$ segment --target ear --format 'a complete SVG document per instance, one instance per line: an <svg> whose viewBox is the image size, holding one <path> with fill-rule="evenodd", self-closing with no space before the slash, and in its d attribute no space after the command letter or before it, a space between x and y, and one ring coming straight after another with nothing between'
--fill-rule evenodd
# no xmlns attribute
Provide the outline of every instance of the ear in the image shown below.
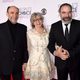
<svg viewBox="0 0 80 80"><path fill-rule="evenodd" d="M8 12L6 12L6 16L8 17Z"/></svg>

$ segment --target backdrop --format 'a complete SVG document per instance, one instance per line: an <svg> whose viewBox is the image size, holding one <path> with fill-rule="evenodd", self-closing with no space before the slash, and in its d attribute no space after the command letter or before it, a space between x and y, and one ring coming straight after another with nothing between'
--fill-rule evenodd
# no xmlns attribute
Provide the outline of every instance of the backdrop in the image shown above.
<svg viewBox="0 0 80 80"><path fill-rule="evenodd" d="M65 3L65 2L70 3L73 7L73 15L75 19L80 19L80 0L0 0L0 23L5 22L7 20L6 11L7 7L11 5L13 5L17 6L20 10L20 16L18 21L23 24L25 24L28 28L29 30L31 28L30 23L30 17L33 12L39 12L43 13L45 19L44 23L49 30L51 24L59 20L58 7L59 9L60 4Z"/></svg>
<svg viewBox="0 0 80 80"><path fill-rule="evenodd" d="M44 18L44 23L47 29L50 29L51 24L59 20L60 18L59 19L58 9L60 5L61 4L66 2L71 4L73 8L73 18L80 20L80 0L0 0L0 23L2 23L6 21L7 20L6 11L7 7L13 5L17 6L20 10L19 16L20 14L19 18L18 22L19 22L26 25L28 28L29 30L31 28L30 21L30 17L33 12L41 12L43 14L45 19Z"/></svg>

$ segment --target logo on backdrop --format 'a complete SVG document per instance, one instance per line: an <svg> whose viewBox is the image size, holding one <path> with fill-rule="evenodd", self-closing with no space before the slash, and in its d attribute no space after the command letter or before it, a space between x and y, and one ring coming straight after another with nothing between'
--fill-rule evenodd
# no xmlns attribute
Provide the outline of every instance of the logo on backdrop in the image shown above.
<svg viewBox="0 0 80 80"><path fill-rule="evenodd" d="M2 0L2 2L13 2L15 0Z"/></svg>
<svg viewBox="0 0 80 80"><path fill-rule="evenodd" d="M77 13L78 3L72 3L72 5L73 17L76 17L77 15Z"/></svg>
<svg viewBox="0 0 80 80"><path fill-rule="evenodd" d="M19 8L20 11L19 16L20 14L20 18L27 18L31 16L31 12L32 8L30 7L21 7L23 8Z"/></svg>
<svg viewBox="0 0 80 80"><path fill-rule="evenodd" d="M44 7L42 10L41 8L41 13L44 15L46 15L47 11Z"/></svg>

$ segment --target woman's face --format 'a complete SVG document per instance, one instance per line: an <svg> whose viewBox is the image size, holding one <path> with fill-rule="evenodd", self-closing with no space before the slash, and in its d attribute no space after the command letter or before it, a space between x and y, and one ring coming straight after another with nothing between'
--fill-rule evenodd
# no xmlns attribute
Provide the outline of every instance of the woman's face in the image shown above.
<svg viewBox="0 0 80 80"><path fill-rule="evenodd" d="M40 16L36 16L33 20L33 23L35 27L42 27L43 21L41 17Z"/></svg>

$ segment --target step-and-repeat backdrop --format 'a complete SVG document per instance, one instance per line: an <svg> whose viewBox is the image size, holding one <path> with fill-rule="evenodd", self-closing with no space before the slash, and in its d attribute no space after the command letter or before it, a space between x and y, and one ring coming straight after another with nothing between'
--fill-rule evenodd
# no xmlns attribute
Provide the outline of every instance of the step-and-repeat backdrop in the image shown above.
<svg viewBox="0 0 80 80"><path fill-rule="evenodd" d="M71 4L73 7L73 17L76 19L80 19L80 0L0 0L0 23L5 22L7 20L6 11L7 7L11 5L15 5L16 6L20 9L20 13L18 14L20 14L18 22L19 22L26 25L28 28L29 30L31 28L30 21L30 17L33 12L39 12L43 13L44 17L45 18L44 23L47 29L49 29L51 24L59 20L60 18L58 13L58 9L60 5L61 4L66 2Z"/></svg>
<svg viewBox="0 0 80 80"><path fill-rule="evenodd" d="M30 17L33 12L41 12L43 14L44 18L44 23L47 29L50 29L51 24L59 20L60 19L58 11L59 7L62 3L66 3L66 2L71 4L73 8L73 18L80 20L80 0L0 0L0 23L2 23L6 21L7 20L6 11L7 7L13 5L17 6L20 10L18 22L19 22L26 25L28 28L29 30L31 28L30 21Z"/></svg>

